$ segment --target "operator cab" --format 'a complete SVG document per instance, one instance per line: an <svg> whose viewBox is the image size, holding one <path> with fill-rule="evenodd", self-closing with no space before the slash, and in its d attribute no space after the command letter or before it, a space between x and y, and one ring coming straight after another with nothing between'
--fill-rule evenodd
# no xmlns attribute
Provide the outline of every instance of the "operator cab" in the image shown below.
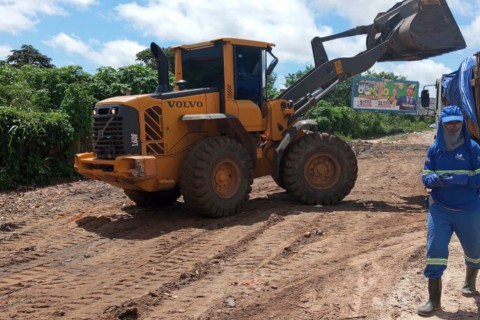
<svg viewBox="0 0 480 320"><path fill-rule="evenodd" d="M175 79L177 83L182 80L182 87L187 90L203 88L214 88L219 91L222 97L221 105L225 105L225 99L242 100L248 100L253 102L261 108L267 101L267 77L273 70L278 60L271 52L272 43L229 38L223 38L192 45L185 45L173 48L177 53L176 64L181 62L181 67L176 67Z"/></svg>

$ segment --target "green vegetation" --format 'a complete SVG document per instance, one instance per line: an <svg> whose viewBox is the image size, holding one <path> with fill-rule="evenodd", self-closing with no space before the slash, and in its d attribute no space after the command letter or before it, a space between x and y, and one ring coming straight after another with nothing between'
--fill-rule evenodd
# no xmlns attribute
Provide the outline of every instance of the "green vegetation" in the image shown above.
<svg viewBox="0 0 480 320"><path fill-rule="evenodd" d="M22 186L43 185L59 179L76 177L73 167L73 155L91 149L92 109L97 101L114 96L154 92L157 84L157 73L154 59L149 50L140 51L137 55L137 64L116 69L109 67L100 67L94 75L84 72L80 66L69 66L57 68L51 63L51 59L29 45L24 45L18 50L12 50L12 54L0 63L0 191ZM399 133L423 130L435 120L422 117L392 114L353 111L350 107L351 80L346 80L338 85L313 109L305 116L317 120L319 130L337 134L348 140L352 139L376 137ZM278 76L273 74L268 77L268 98L274 98L280 91L273 86ZM285 86L289 85L313 67L309 66L302 71L287 75ZM397 79L395 75L386 73L378 74L367 73L372 77ZM171 54L167 53L170 68L173 68L174 60ZM173 81L173 75L169 78Z"/></svg>
<svg viewBox="0 0 480 320"><path fill-rule="evenodd" d="M417 131L427 130L431 124L436 120L432 117L367 111L358 111L354 110L350 107L352 84L352 78L342 82L336 86L313 108L305 115L305 118L313 119L317 121L319 131L329 132L340 136L346 140L375 138L402 133L407 133ZM363 75L373 78L406 80L405 78L387 72L375 73L368 71ZM302 71L298 71L293 74L288 74L286 78L286 87L292 84L307 72L313 68L313 66L308 66Z"/></svg>
<svg viewBox="0 0 480 320"><path fill-rule="evenodd" d="M145 65L138 64L116 69L108 67L99 68L94 76L84 72L80 66L70 66L57 68L50 63L51 59L41 54L34 47L23 45L21 50L12 50L12 54L0 64L0 190L6 190L25 185L43 185L61 178L76 177L73 167L73 155L91 149L92 112L94 104L98 101L113 96L124 95L128 92L134 94L153 92L157 84L157 72Z"/></svg>
<svg viewBox="0 0 480 320"><path fill-rule="evenodd" d="M73 176L71 162L67 160L67 152L69 144L73 141L74 130L70 123L66 114L55 112L33 112L4 107L0 109L0 165L0 190L12 188L20 185L41 184L49 183L56 178Z"/></svg>
<svg viewBox="0 0 480 320"><path fill-rule="evenodd" d="M432 117L409 115L405 115L390 113L371 112L363 111L355 111L349 107L336 107L327 101L320 101L316 108L312 109L306 117L316 120L318 126L318 130L321 131L333 133L342 137L346 140L375 138L384 136L425 130L429 129L429 125L435 121Z"/></svg>

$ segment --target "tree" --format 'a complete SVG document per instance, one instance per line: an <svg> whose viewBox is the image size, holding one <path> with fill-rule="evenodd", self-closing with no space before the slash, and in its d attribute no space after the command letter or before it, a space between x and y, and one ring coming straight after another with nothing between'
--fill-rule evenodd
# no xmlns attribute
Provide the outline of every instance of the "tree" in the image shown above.
<svg viewBox="0 0 480 320"><path fill-rule="evenodd" d="M157 70L157 62L150 49L148 48L141 51L136 54L136 61L139 61L144 63L145 65L154 70ZM162 48L163 51L167 57L169 72L173 73L175 68L175 54L168 49L170 48Z"/></svg>
<svg viewBox="0 0 480 320"><path fill-rule="evenodd" d="M339 106L341 107L350 106L351 100L352 80L351 78L340 82L328 93L321 100L327 102L332 106ZM393 79L391 80L400 79L404 81L405 77L395 75L394 73L388 72L382 72L376 73L369 70L361 75L374 78L387 79ZM285 87L291 86L291 85L298 80L314 67L311 65L302 70L298 71L294 73L290 73L286 76L286 80Z"/></svg>
<svg viewBox="0 0 480 320"><path fill-rule="evenodd" d="M312 69L313 69L313 65L308 65L310 66L306 66L304 70L300 70L294 73L288 73L286 77L285 78L285 87L287 88L293 84L302 77L308 72Z"/></svg>
<svg viewBox="0 0 480 320"><path fill-rule="evenodd" d="M7 64L17 68L20 68L25 65L33 65L46 68L56 68L51 62L51 58L47 56L42 54L36 49L31 45L27 45L23 44L20 50L11 50L12 54L8 56L6 60L5 60Z"/></svg>
<svg viewBox="0 0 480 320"><path fill-rule="evenodd" d="M92 110L96 101L89 91L86 85L70 84L65 91L65 96L61 104L61 110L68 115L69 121L74 131L73 136L74 139L71 151L75 154L81 150L87 150L90 143L93 120Z"/></svg>
<svg viewBox="0 0 480 320"><path fill-rule="evenodd" d="M280 92L279 91L278 89L274 87L274 85L277 79L277 74L275 73L273 73L268 76L267 77L267 99L273 99L278 96Z"/></svg>
<svg viewBox="0 0 480 320"><path fill-rule="evenodd" d="M48 90L50 99L51 99L50 108L52 110L58 110L65 96L67 88L72 84L77 85L90 85L92 82L92 76L83 70L81 66L75 65L72 65L53 69L47 69L47 76L43 80L43 86Z"/></svg>
<svg viewBox="0 0 480 320"><path fill-rule="evenodd" d="M339 82L329 93L328 92L322 100L327 101L331 104L335 106L346 106L350 107L351 103L352 78ZM381 72L377 73L369 70L360 76L383 79L393 79L391 80L400 79L406 79L403 77L398 76L391 72Z"/></svg>
<svg viewBox="0 0 480 320"><path fill-rule="evenodd" d="M157 76L156 72L147 67L140 65L128 65L130 66L122 67L118 68L116 75L119 82L124 85L128 88L129 94L136 94L149 93L154 92L157 85Z"/></svg>
<svg viewBox="0 0 480 320"><path fill-rule="evenodd" d="M148 67L154 70L158 69L157 68L157 64L156 60L151 51L149 48L148 48L141 51L136 54L136 61L138 61L142 62Z"/></svg>
<svg viewBox="0 0 480 320"><path fill-rule="evenodd" d="M352 79L351 78L340 82L329 92L324 96L322 100L326 101L335 106L342 106L340 107L350 106L351 102Z"/></svg>
<svg viewBox="0 0 480 320"><path fill-rule="evenodd" d="M403 76L398 76L391 72L383 72L385 71L379 72L373 72L369 70L370 71L365 72L364 76L375 78L385 79L398 80L405 80L407 79Z"/></svg>

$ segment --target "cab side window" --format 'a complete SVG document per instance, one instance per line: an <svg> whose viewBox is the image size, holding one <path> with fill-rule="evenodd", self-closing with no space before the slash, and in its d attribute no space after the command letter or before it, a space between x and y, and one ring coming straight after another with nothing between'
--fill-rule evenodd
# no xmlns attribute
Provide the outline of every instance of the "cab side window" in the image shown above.
<svg viewBox="0 0 480 320"><path fill-rule="evenodd" d="M263 50L261 48L257 48L245 46L235 46L235 98L239 100L251 100L261 107L262 103L262 54Z"/></svg>

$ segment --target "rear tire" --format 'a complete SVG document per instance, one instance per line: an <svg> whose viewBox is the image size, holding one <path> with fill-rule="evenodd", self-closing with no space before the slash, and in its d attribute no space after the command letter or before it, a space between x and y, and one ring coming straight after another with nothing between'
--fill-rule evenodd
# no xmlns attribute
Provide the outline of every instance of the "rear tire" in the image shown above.
<svg viewBox="0 0 480 320"><path fill-rule="evenodd" d="M244 147L236 140L223 136L209 137L199 142L189 151L184 160L181 171L179 184L186 204L193 209L205 216L216 217L229 216L238 213L247 200L251 191L253 162Z"/></svg>
<svg viewBox="0 0 480 320"><path fill-rule="evenodd" d="M134 202L139 206L146 207L155 207L166 206L171 204L177 200L180 196L180 191L178 186L176 186L172 189L168 190L162 190L154 192L141 191L137 190L127 189L123 189L128 198Z"/></svg>
<svg viewBox="0 0 480 320"><path fill-rule="evenodd" d="M293 143L291 147L287 149L287 152L282 162L281 171L281 181L286 190L301 202L310 205L316 204L329 205L337 203L350 193L355 184L358 170L357 164L357 160L353 151L348 144L336 136L325 133L313 133L302 137Z"/></svg>

